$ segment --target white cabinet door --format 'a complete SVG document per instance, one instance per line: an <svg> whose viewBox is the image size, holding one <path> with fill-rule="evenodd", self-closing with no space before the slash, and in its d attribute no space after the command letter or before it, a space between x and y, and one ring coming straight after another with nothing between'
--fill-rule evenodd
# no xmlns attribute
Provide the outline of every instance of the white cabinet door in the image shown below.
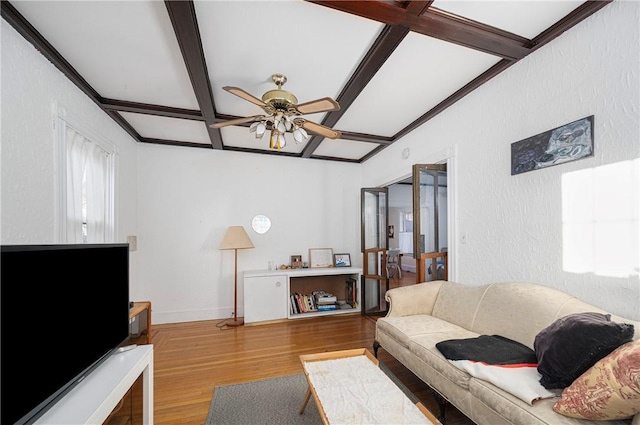
<svg viewBox="0 0 640 425"><path fill-rule="evenodd" d="M287 318L288 308L288 304L287 287L288 279L286 275L264 275L260 276L244 276L244 319L245 323L282 319Z"/></svg>

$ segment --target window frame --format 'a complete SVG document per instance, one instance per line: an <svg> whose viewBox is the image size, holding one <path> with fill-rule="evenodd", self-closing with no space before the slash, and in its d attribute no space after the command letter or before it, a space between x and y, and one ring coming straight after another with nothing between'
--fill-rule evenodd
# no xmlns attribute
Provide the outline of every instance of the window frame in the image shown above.
<svg viewBox="0 0 640 425"><path fill-rule="evenodd" d="M54 103L53 126L55 145L54 159L55 165L54 175L55 197L55 220L54 239L59 243L67 243L67 208L66 204L67 192L67 164L66 153L67 147L66 128L70 127L75 131L96 144L107 153L108 157L106 190L108 195L105 204L105 243L114 243L117 227L117 217L115 213L117 205L116 189L119 148L113 143L101 136L86 123L69 112L64 106Z"/></svg>

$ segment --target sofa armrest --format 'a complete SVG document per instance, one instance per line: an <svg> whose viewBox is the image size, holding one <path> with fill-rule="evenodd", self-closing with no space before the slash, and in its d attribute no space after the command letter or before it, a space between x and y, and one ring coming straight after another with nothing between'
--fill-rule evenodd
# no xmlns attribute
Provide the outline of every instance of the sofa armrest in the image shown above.
<svg viewBox="0 0 640 425"><path fill-rule="evenodd" d="M446 281L434 281L395 288L386 292L385 298L389 303L389 309L386 317L397 316L404 316L420 314L431 314L441 286Z"/></svg>

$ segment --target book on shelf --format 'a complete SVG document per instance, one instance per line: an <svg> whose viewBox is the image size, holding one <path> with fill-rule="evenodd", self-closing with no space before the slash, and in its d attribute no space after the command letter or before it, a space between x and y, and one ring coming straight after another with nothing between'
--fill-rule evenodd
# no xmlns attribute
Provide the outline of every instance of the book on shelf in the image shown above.
<svg viewBox="0 0 640 425"><path fill-rule="evenodd" d="M327 293L324 291L314 291L315 301L319 304L325 304L334 303L337 301L337 297L333 294L329 293Z"/></svg>
<svg viewBox="0 0 640 425"><path fill-rule="evenodd" d="M297 314L310 312L317 311L317 307L314 298L310 295L296 293L291 295L290 304L290 310L292 314Z"/></svg>
<svg viewBox="0 0 640 425"><path fill-rule="evenodd" d="M319 310L317 311L328 311L337 310L337 306L334 302L333 304L318 305L317 309Z"/></svg>
<svg viewBox="0 0 640 425"><path fill-rule="evenodd" d="M357 282L355 278L350 278L346 280L345 291L345 300L347 304L354 308L357 308Z"/></svg>

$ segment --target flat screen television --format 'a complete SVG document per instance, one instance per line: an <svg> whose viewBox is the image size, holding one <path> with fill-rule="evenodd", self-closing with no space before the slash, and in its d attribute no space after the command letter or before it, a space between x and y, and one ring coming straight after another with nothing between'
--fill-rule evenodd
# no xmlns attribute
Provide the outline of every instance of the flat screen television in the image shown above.
<svg viewBox="0 0 640 425"><path fill-rule="evenodd" d="M34 422L129 339L129 255L128 244L75 244L71 245L1 245L0 272L0 323L1 329L0 382L0 424L29 424Z"/></svg>

